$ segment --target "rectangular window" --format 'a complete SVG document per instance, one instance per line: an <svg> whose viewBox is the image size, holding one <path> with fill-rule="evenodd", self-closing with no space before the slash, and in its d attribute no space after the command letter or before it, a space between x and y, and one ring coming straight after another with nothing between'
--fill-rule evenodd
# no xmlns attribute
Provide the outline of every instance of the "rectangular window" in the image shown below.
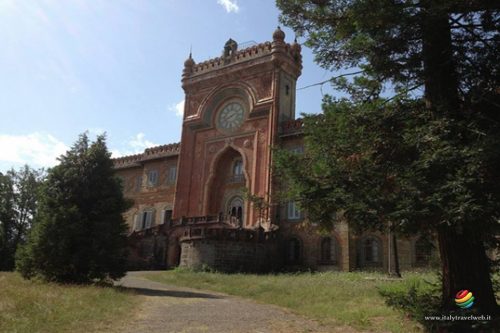
<svg viewBox="0 0 500 333"><path fill-rule="evenodd" d="M142 229L147 229L151 228L154 224L155 211L153 210L145 210L147 211L143 211L141 216L142 218L141 225Z"/></svg>
<svg viewBox="0 0 500 333"><path fill-rule="evenodd" d="M134 223L133 230L135 231L137 231L141 230L141 215L139 214L135 214L134 219Z"/></svg>
<svg viewBox="0 0 500 333"><path fill-rule="evenodd" d="M172 210L168 209L163 209L161 213L161 222L159 223L163 224L167 223L167 224L171 221L172 217Z"/></svg>
<svg viewBox="0 0 500 333"><path fill-rule="evenodd" d="M170 166L168 173L167 182L168 184L172 184L175 183L177 174L177 168L176 166L172 166L171 168Z"/></svg>
<svg viewBox="0 0 500 333"><path fill-rule="evenodd" d="M287 203L287 216L289 220L296 220L301 218L301 212L299 208L296 203L297 202L291 201Z"/></svg>
<svg viewBox="0 0 500 333"><path fill-rule="evenodd" d="M150 170L148 173L148 186L156 186L158 181L158 171L156 170Z"/></svg>
<svg viewBox="0 0 500 333"><path fill-rule="evenodd" d="M136 179L135 190L136 192L140 192L142 188L142 174L141 176L137 176Z"/></svg>

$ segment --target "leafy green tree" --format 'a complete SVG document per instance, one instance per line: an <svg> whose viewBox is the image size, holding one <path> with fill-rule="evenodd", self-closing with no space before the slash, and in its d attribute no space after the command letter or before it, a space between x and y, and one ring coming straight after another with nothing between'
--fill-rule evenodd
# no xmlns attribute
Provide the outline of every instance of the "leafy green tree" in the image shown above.
<svg viewBox="0 0 500 333"><path fill-rule="evenodd" d="M497 110L500 98L497 92L500 61L499 5L497 1L480 0L425 0L421 1L405 0L391 1L381 0L277 0L277 6L282 12L281 21L291 27L300 35L306 35L306 45L311 47L316 55L316 61L325 68L336 70L357 67L364 70L366 75L380 82L389 82L398 90L409 90L424 86L427 107L436 112L458 116L466 110L480 111L500 120Z"/></svg>
<svg viewBox="0 0 500 333"><path fill-rule="evenodd" d="M356 67L364 72L350 81L343 78L332 81L354 97L355 106L342 103L325 103L325 118L306 120L306 143L317 142L309 147L313 152L307 170L317 169L340 178L326 177L334 186L307 177L307 172L296 174L305 177L301 191L306 208L326 216L329 211L347 204L353 219L363 227L381 224L380 212L409 229L424 230L428 227L437 234L442 265L443 308L453 309L454 294L461 289L472 289L477 296L477 308L484 312L493 313L498 311L490 277L490 263L485 253L485 247L498 229L498 183L500 171L498 153L499 106L500 26L499 2L446 0L438 1L312 0L278 0L277 4L282 12L281 20L306 38L306 44L313 48L318 62L326 68L339 70ZM387 84L394 90L401 110L415 110L414 102L398 98L420 87L424 89L424 106L417 108L419 112L400 112L403 121L387 129L393 118L379 120L392 107L390 101L379 101L379 94ZM340 128L361 141L357 143L340 133ZM347 164L354 162L353 169L363 172L352 174ZM337 146L329 140L339 140L344 146ZM387 152L378 151L377 143ZM349 116L347 109L359 116ZM359 200L350 193L362 196ZM292 170L296 163L288 163ZM391 192L387 186L395 186ZM331 152L331 158L324 156Z"/></svg>
<svg viewBox="0 0 500 333"><path fill-rule="evenodd" d="M127 227L122 214L131 204L123 198L120 180L114 176L112 160L106 146L104 136L98 136L95 142L90 143L87 135L83 134L70 150L60 158L60 164L49 170L47 179L42 188L36 222L29 237L27 244L18 251L16 265L21 274L27 278L38 275L50 281L84 283L96 280L117 279L124 275L127 255L126 245L127 241L126 235Z"/></svg>
<svg viewBox="0 0 500 333"><path fill-rule="evenodd" d="M12 169L5 175L0 175L0 186L1 214L3 240L0 246L2 253L2 263L0 267L3 270L10 270L14 269L14 255L18 245L24 243L28 232L31 227L34 216L36 212L38 193L40 185L43 180L43 170L35 170L26 165L17 171Z"/></svg>
<svg viewBox="0 0 500 333"><path fill-rule="evenodd" d="M14 242L15 248L26 241L28 231L31 229L35 214L36 215L40 187L43 182L45 175L44 169L38 170L33 169L26 165L16 171L17 170L11 169L8 173L14 185L14 212L15 216L14 220L15 234Z"/></svg>
<svg viewBox="0 0 500 333"><path fill-rule="evenodd" d="M14 193L12 179L8 176L0 173L0 270L11 270L14 264L14 254L15 248L13 248L12 241L14 233L14 212L13 208L14 202Z"/></svg>

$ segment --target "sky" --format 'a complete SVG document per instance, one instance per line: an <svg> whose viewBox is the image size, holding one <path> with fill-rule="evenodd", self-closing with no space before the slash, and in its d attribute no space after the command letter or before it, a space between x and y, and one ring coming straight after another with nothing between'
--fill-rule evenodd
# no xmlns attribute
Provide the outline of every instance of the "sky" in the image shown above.
<svg viewBox="0 0 500 333"><path fill-rule="evenodd" d="M221 55L224 44L230 37L239 43L271 41L273 32L279 24L279 12L273 0L0 0L0 172L27 164L34 168L51 167L57 163L57 158L73 144L81 133L88 131L90 137L106 132L108 147L115 157L142 152L147 147L180 141L184 93L180 85L183 64L191 48L194 61L201 62ZM297 91L296 113L320 113L322 94L332 92L330 87L323 85ZM325 80L334 74L314 64L312 51L303 46L303 70L297 84L297 89ZM291 43L295 36L289 28L282 27L286 35L286 41Z"/></svg>

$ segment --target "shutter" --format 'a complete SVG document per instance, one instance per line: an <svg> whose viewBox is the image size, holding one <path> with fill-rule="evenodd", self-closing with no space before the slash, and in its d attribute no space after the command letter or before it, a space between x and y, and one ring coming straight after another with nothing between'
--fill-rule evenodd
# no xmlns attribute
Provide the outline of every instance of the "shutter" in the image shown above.
<svg viewBox="0 0 500 333"><path fill-rule="evenodd" d="M165 222L165 216L166 210L164 209L162 209L161 212L160 220L158 224L164 224Z"/></svg>
<svg viewBox="0 0 500 333"><path fill-rule="evenodd" d="M150 226L151 227L155 225L156 215L156 210L154 209L151 211Z"/></svg>
<svg viewBox="0 0 500 333"><path fill-rule="evenodd" d="M133 230L136 231L140 230L140 218L141 216L140 211L139 213L135 215L135 219L134 223Z"/></svg>
<svg viewBox="0 0 500 333"><path fill-rule="evenodd" d="M145 228L147 229L151 227L151 217L152 213L151 211L147 211L146 215Z"/></svg>

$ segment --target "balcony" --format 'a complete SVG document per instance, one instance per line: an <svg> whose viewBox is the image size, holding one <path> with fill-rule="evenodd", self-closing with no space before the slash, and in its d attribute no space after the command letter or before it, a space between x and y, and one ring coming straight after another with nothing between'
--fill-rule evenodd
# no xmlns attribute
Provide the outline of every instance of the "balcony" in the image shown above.
<svg viewBox="0 0 500 333"><path fill-rule="evenodd" d="M227 179L227 183L232 184L243 183L245 182L245 178L243 174L238 174L236 175L232 175Z"/></svg>

